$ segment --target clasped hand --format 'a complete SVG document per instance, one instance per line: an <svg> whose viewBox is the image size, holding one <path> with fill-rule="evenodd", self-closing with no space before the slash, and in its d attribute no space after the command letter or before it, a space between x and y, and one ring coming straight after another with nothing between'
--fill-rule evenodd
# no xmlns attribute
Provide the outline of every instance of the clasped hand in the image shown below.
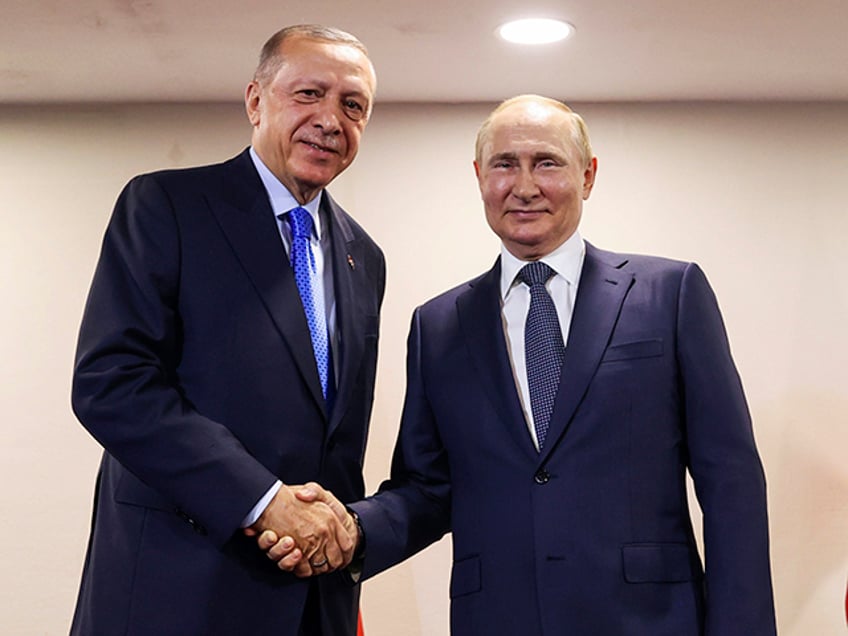
<svg viewBox="0 0 848 636"><path fill-rule="evenodd" d="M314 482L300 486L282 486L258 520L244 531L247 536L257 537L257 544L281 570L292 572L301 578L333 571L347 566L351 562L356 547L357 533L355 522L344 506L333 494Z"/></svg>

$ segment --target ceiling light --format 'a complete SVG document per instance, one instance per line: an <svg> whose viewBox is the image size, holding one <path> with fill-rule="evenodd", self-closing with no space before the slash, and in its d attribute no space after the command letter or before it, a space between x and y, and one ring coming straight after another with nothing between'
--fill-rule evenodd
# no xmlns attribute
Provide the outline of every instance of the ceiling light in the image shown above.
<svg viewBox="0 0 848 636"><path fill-rule="evenodd" d="M500 37L510 42L522 44L545 44L563 40L570 36L574 29L572 25L562 21L550 19L522 19L505 23L496 30Z"/></svg>

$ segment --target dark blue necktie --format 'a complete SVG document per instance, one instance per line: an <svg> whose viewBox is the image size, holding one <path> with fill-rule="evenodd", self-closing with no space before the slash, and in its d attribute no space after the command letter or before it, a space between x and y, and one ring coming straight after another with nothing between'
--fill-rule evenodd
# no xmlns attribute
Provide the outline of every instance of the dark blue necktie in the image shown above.
<svg viewBox="0 0 848 636"><path fill-rule="evenodd" d="M323 295L317 293L315 280L317 275L314 255L312 251L311 242L313 220L309 212L300 206L287 212L288 220L292 233L291 262L309 328L313 350L322 389L325 400L330 398L331 385L329 364L330 350L324 300Z"/></svg>
<svg viewBox="0 0 848 636"><path fill-rule="evenodd" d="M525 266L518 272L518 279L529 287L531 298L525 328L525 358L532 414L540 451L544 444L559 383L565 348L555 305L544 284L556 273L546 264L536 261Z"/></svg>

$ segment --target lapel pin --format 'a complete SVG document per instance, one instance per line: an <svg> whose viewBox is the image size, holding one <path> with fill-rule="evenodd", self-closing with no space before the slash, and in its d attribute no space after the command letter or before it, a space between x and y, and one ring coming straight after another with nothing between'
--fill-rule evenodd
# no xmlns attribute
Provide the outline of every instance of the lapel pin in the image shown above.
<svg viewBox="0 0 848 636"><path fill-rule="evenodd" d="M355 263L353 258L349 253L347 256L347 261L351 269L351 270L355 270Z"/></svg>

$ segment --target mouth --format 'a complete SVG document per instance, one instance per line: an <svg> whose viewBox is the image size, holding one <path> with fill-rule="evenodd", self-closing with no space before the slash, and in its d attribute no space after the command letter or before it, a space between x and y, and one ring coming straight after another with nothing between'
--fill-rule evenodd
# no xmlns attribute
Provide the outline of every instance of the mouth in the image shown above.
<svg viewBox="0 0 848 636"><path fill-rule="evenodd" d="M506 211L507 215L513 216L519 218L533 218L545 214L547 214L547 210L543 209L536 210L528 209L510 209Z"/></svg>
<svg viewBox="0 0 848 636"><path fill-rule="evenodd" d="M300 142L319 153L334 154L339 154L339 150L337 148L323 145L315 142L306 140L303 140Z"/></svg>

